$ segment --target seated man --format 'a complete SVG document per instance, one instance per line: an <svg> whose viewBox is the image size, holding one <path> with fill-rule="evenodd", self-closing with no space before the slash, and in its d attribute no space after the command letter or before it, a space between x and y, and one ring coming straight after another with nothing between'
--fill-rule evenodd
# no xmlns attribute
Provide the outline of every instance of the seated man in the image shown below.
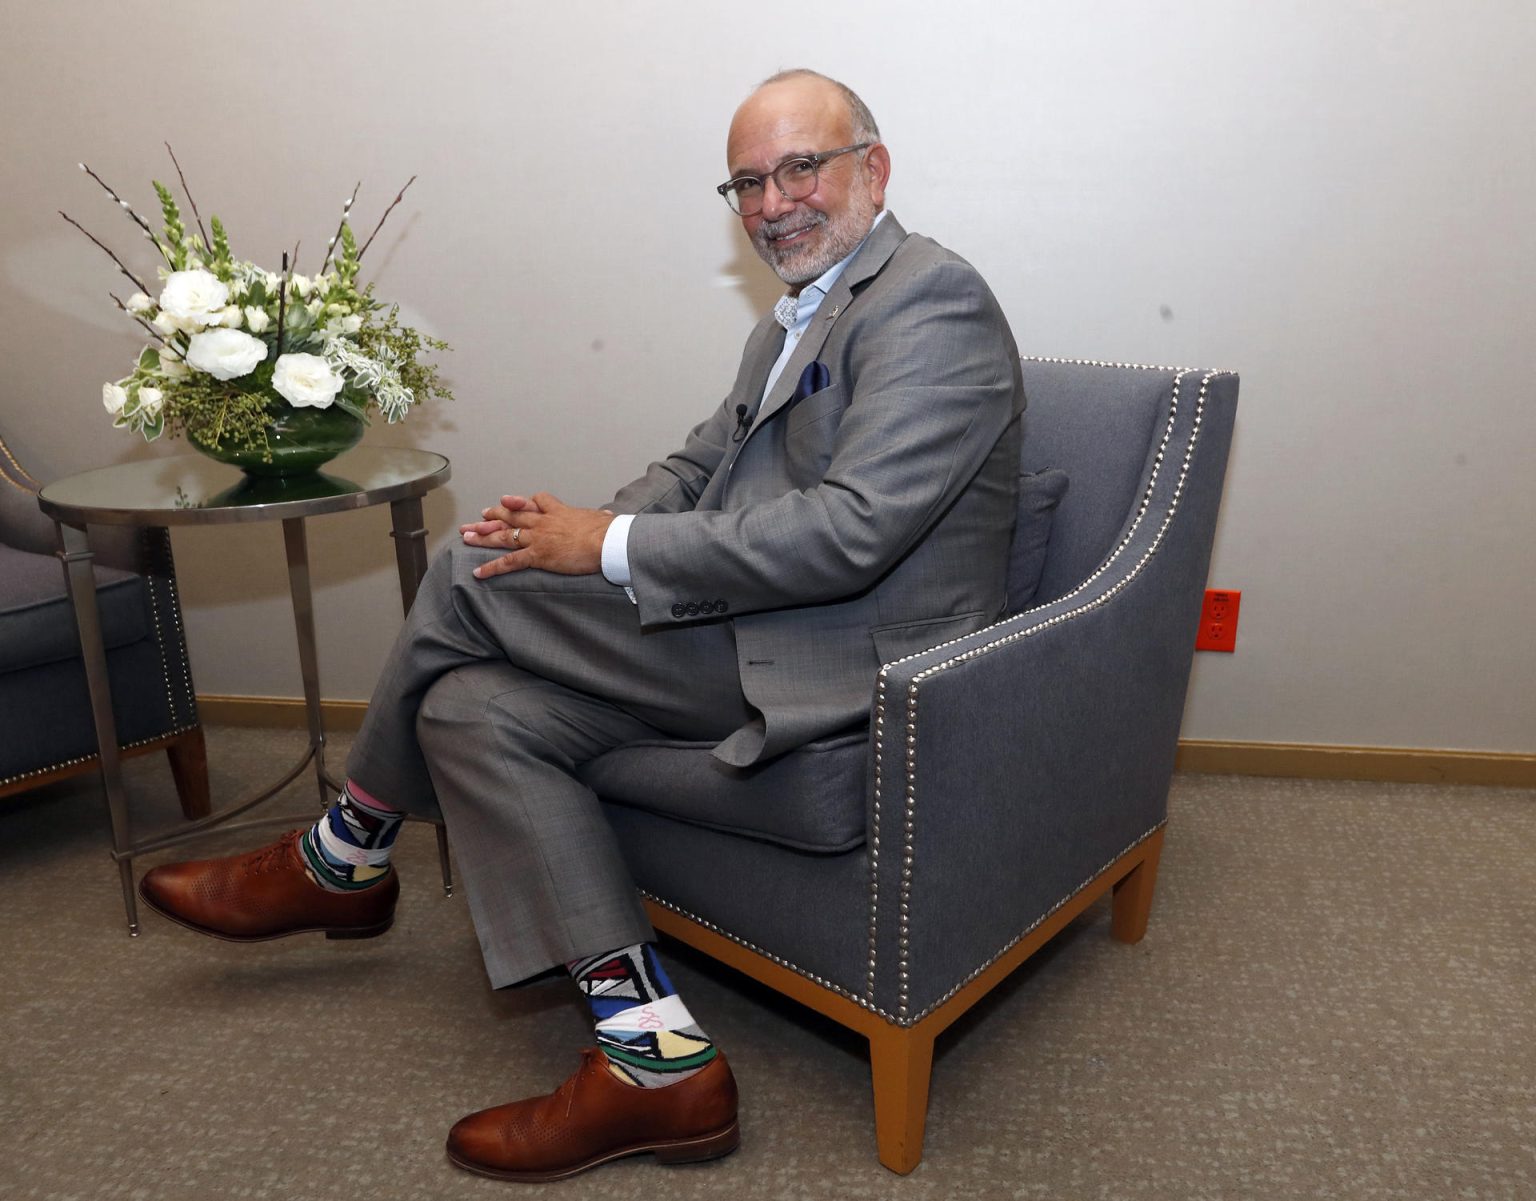
<svg viewBox="0 0 1536 1201"><path fill-rule="evenodd" d="M548 494L504 497L433 563L383 673L347 765L348 781L336 806L315 826L246 856L156 867L140 885L147 904L186 927L247 941L317 930L338 938L374 937L391 926L399 885L388 855L404 813L444 817L452 836L492 985L503 987L563 965L594 1010L598 1045L558 1093L474 1113L450 1131L447 1153L461 1167L506 1179L551 1180L639 1151L671 1162L723 1155L737 1146L736 1089L724 1058L672 988L653 951L653 933L599 800L574 777L578 766L617 745L654 737L714 740L721 761L746 766L867 719L881 645L912 652L982 627L1000 615L1015 500L1021 391L1016 347L993 295L969 264L926 238L908 234L883 207L891 160L867 107L846 87L810 71L788 71L765 82L736 110L727 141L729 180L718 189L789 292L750 335L733 390L677 451L598 509L571 508Z"/></svg>

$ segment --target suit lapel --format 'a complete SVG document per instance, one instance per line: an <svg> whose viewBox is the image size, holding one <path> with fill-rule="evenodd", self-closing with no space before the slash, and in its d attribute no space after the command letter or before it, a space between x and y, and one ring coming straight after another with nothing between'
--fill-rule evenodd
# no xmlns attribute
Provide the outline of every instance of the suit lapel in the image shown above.
<svg viewBox="0 0 1536 1201"><path fill-rule="evenodd" d="M908 234L891 214L878 225L829 291L772 388L766 396L749 432L748 438L789 401L805 367L818 357L834 324L847 310L853 300L854 289L878 273ZM765 377L776 353L756 378L760 381Z"/></svg>

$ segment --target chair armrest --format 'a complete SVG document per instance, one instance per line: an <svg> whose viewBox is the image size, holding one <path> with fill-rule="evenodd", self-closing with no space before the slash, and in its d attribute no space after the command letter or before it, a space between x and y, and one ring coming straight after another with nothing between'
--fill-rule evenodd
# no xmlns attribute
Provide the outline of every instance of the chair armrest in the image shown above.
<svg viewBox="0 0 1536 1201"><path fill-rule="evenodd" d="M1001 953L1163 820L1230 434L1233 403L1218 404L1207 375L1196 402L1175 412L1115 551L1071 594L967 636L883 667L876 683L868 810L873 903L874 993L877 1006L912 1022ZM1235 380L1224 399L1235 403Z"/></svg>

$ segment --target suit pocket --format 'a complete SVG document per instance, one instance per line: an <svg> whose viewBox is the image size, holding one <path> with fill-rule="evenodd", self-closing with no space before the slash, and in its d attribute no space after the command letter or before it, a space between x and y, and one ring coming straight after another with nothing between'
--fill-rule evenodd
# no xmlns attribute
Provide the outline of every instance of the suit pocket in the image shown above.
<svg viewBox="0 0 1536 1201"><path fill-rule="evenodd" d="M980 628L988 622L985 611L972 611L963 613L870 627L870 631L878 657L882 663L889 663L963 636Z"/></svg>
<svg viewBox="0 0 1536 1201"><path fill-rule="evenodd" d="M834 384L800 400L790 407L785 420L786 436L793 436L801 430L843 410L847 403L846 389L840 384Z"/></svg>

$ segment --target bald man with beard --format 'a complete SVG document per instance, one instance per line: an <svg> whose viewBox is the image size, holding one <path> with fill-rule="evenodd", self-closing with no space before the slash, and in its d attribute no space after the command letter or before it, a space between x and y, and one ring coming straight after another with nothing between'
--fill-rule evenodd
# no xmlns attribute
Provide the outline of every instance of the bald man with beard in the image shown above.
<svg viewBox="0 0 1536 1201"><path fill-rule="evenodd" d="M883 662L980 629L1003 612L1023 401L1016 346L995 298L971 265L926 237L908 234L884 206L892 162L868 107L842 83L799 69L771 77L741 103L728 129L726 182L717 188L788 292L751 332L731 391L674 452L595 509L572 506L547 493L503 496L433 562L375 691L336 806L314 827L242 856L155 867L140 884L147 905L194 931L243 942L317 931L336 938L370 938L390 928L400 885L389 852L405 814L444 819L451 832L492 986L509 986L556 968L567 970L594 1013L597 1044L557 1092L472 1113L449 1132L448 1157L464 1169L509 1180L552 1181L639 1152L671 1163L725 1155L738 1145L736 1086L724 1056L678 996L654 952L654 934L598 798L576 778L580 765L619 745L650 739L709 740L722 763L744 768L868 719L872 681ZM366 1033L346 1054L349 1071L367 1060Z"/></svg>

